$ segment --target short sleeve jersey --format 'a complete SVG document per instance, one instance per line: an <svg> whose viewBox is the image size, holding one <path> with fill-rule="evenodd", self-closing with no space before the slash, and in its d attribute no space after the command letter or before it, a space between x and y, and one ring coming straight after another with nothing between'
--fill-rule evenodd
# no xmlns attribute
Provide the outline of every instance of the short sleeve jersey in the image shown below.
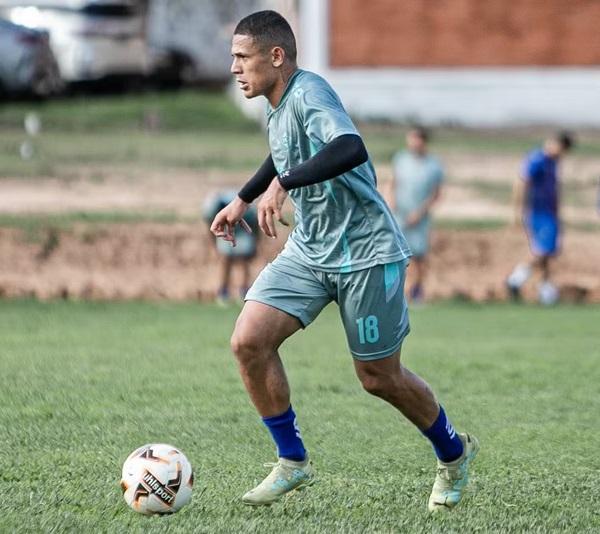
<svg viewBox="0 0 600 534"><path fill-rule="evenodd" d="M557 164L555 160L546 155L542 149L536 149L528 154L524 162L522 172L522 178L529 184L526 202L527 208L530 212L556 215L558 206L558 173Z"/></svg>
<svg viewBox="0 0 600 534"><path fill-rule="evenodd" d="M376 188L376 175L370 160L348 172L324 182L291 190L290 196L295 208L295 226L281 254L318 270L328 272L352 272L376 265L400 261L410 256L410 251L391 212ZM291 77L277 108L268 107L268 135L272 158L278 173L295 167L317 153L328 143L337 137L348 134L359 135L335 92L323 78L313 73L298 69Z"/></svg>
<svg viewBox="0 0 600 534"><path fill-rule="evenodd" d="M396 214L402 223L410 213L421 207L443 180L443 170L441 165L435 157L430 155L419 156L407 151L402 151L394 156L392 164L395 183L396 201Z"/></svg>

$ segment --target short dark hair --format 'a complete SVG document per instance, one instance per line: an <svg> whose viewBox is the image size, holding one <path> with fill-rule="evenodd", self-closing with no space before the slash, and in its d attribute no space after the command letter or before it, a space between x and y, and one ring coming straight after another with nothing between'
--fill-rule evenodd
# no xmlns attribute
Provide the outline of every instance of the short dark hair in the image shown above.
<svg viewBox="0 0 600 534"><path fill-rule="evenodd" d="M410 127L408 132L411 133L411 132L417 135L420 139L426 143L430 140L431 136L431 133L429 129L421 125L414 125Z"/></svg>
<svg viewBox="0 0 600 534"><path fill-rule="evenodd" d="M289 24L283 16L276 12L271 10L265 10L250 14L241 20L237 25L233 34L251 36L259 46L264 49L270 48L276 46L280 47L285 51L285 55L294 63L296 60L297 53L295 36Z"/></svg>
<svg viewBox="0 0 600 534"><path fill-rule="evenodd" d="M568 151L575 147L575 140L574 135L570 132L565 130L561 130L563 131L555 132L554 139L559 142L564 150Z"/></svg>

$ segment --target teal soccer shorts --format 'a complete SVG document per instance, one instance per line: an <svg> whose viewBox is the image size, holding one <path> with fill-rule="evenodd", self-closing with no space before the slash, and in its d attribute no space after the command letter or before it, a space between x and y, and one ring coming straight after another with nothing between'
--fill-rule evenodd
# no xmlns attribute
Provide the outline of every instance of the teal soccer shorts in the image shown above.
<svg viewBox="0 0 600 534"><path fill-rule="evenodd" d="M276 308L298 318L303 327L307 327L332 300L338 304L351 353L357 360L373 360L386 357L398 350L409 331L408 309L404 296L405 271L409 260L376 266L362 270L346 273L335 273L318 271L280 255L264 268L246 295L245 301L256 301Z"/></svg>

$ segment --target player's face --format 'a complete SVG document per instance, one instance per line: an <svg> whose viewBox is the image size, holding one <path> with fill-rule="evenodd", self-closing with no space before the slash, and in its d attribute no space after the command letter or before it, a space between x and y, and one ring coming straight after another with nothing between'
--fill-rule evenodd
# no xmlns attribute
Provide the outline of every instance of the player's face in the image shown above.
<svg viewBox="0 0 600 534"><path fill-rule="evenodd" d="M274 67L271 54L261 49L250 36L237 34L233 36L232 43L231 52L233 59L231 67L231 72L235 77L236 81L246 98L252 98L256 96L268 94L272 88L276 81L277 69Z"/></svg>
<svg viewBox="0 0 600 534"><path fill-rule="evenodd" d="M563 147L561 143L557 140L553 139L548 139L545 144L545 151L548 156L554 159L559 159L563 154Z"/></svg>
<svg viewBox="0 0 600 534"><path fill-rule="evenodd" d="M406 137L406 141L408 149L412 152L419 154L423 154L426 149L426 145L425 141L418 133L413 131L409 131Z"/></svg>

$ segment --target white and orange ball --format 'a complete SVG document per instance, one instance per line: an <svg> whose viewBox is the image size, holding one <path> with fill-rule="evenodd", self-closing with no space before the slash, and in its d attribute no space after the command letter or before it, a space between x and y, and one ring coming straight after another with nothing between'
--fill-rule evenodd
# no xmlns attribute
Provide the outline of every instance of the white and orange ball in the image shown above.
<svg viewBox="0 0 600 534"><path fill-rule="evenodd" d="M191 465L183 453L177 448L167 444L147 444L131 453L124 463L122 471L121 487L125 501L135 511L146 515L174 513L191 501L193 482L193 473Z"/></svg>

